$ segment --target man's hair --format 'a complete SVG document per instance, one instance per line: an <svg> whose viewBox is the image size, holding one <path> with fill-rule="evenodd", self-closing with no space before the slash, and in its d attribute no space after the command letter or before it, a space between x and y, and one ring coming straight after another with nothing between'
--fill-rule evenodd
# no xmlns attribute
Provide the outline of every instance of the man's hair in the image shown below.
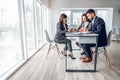
<svg viewBox="0 0 120 80"><path fill-rule="evenodd" d="M86 14L93 13L95 14L95 11L92 9L88 9L90 10L87 10Z"/></svg>

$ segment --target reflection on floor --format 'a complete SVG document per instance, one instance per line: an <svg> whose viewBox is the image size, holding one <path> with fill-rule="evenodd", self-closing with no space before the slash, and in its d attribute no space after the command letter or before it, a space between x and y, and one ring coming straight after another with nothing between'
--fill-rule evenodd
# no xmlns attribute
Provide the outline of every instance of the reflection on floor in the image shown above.
<svg viewBox="0 0 120 80"><path fill-rule="evenodd" d="M108 48L107 48L111 62L112 66L107 66L106 63L104 55L102 53L98 56L97 69L98 72L92 73L76 72L78 73L72 72L66 72L65 69L65 57L61 55L60 59L58 55L53 49L50 53L50 54L47 59L45 58L46 56L48 45L47 45L44 47L31 59L21 68L11 77L7 80L119 80L120 78L120 47L119 49L120 43L112 42L111 46ZM89 63L84 63L79 59L80 53L80 51L74 51L74 56L78 58L76 60L72 60L69 56L68 61L68 68L82 69L85 68L92 68L93 66L93 64ZM61 46L60 44L60 50L63 46L63 45Z"/></svg>

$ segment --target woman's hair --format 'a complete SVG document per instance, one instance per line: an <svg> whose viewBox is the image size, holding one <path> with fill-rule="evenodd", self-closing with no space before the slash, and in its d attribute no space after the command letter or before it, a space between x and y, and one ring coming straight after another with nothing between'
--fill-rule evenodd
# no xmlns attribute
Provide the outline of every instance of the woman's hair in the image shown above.
<svg viewBox="0 0 120 80"><path fill-rule="evenodd" d="M83 16L85 16L87 21L88 21L88 19L86 15L87 14L82 14L81 18L82 24L83 22Z"/></svg>
<svg viewBox="0 0 120 80"><path fill-rule="evenodd" d="M67 18L67 15L63 13L60 15L59 22L63 22L63 18Z"/></svg>

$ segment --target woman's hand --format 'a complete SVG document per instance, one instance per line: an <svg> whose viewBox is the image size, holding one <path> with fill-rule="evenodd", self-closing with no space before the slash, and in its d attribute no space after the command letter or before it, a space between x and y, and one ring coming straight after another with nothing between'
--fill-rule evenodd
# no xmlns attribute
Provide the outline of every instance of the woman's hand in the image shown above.
<svg viewBox="0 0 120 80"><path fill-rule="evenodd" d="M84 28L84 32L88 32L88 28Z"/></svg>
<svg viewBox="0 0 120 80"><path fill-rule="evenodd" d="M82 28L78 31L81 32L87 32L88 30L88 28Z"/></svg>
<svg viewBox="0 0 120 80"><path fill-rule="evenodd" d="M72 29L72 32L76 32L76 29Z"/></svg>
<svg viewBox="0 0 120 80"><path fill-rule="evenodd" d="M68 32L72 32L72 30L74 29L70 28L69 27Z"/></svg>

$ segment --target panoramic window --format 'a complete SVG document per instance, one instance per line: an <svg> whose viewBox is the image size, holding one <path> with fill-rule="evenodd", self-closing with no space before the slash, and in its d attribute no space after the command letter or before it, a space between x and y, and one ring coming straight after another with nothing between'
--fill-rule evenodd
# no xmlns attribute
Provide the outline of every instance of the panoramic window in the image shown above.
<svg viewBox="0 0 120 80"><path fill-rule="evenodd" d="M38 48L42 46L42 45L45 41L46 40L45 37L44 33L45 35L44 30L45 29L47 29L48 23L48 9L38 1L37 0L36 8L36 12L37 26L37 36L36 34L37 38Z"/></svg>
<svg viewBox="0 0 120 80"><path fill-rule="evenodd" d="M23 55L21 42L21 38L20 34L21 34L19 23L18 7L18 5L17 0L0 0L0 77L1 77L14 66L18 63L23 59Z"/></svg>
<svg viewBox="0 0 120 80"><path fill-rule="evenodd" d="M36 5L34 0L23 0L19 1L15 0L0 0L0 79L2 79L11 73L18 67L33 55L36 51L42 47L45 42L44 28L45 29L47 29L48 23L48 8L42 4L43 3L37 2Z"/></svg>
<svg viewBox="0 0 120 80"><path fill-rule="evenodd" d="M25 10L25 19L26 33L27 46L27 50L28 56L29 57L34 53L36 48L35 39L35 30L34 23L33 19L34 21L33 7L33 0L24 0L24 4L25 8L24 6Z"/></svg>

